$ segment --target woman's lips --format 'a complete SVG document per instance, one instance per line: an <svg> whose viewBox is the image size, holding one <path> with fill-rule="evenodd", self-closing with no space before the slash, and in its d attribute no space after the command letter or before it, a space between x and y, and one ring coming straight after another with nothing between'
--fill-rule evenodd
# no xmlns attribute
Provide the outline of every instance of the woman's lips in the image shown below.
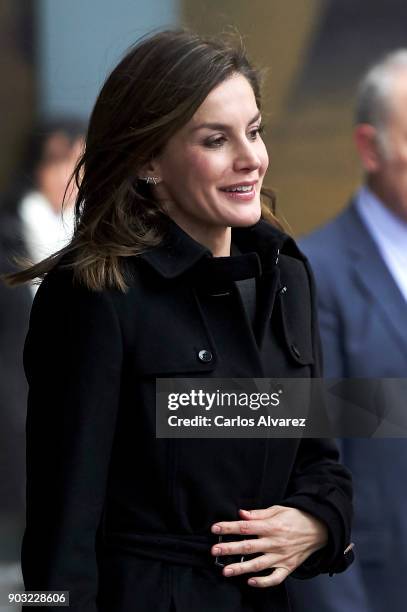
<svg viewBox="0 0 407 612"><path fill-rule="evenodd" d="M256 195L256 189L255 185L252 185L250 190L242 191L228 191L225 189L220 189L223 195L230 199L237 201L250 201L254 199Z"/></svg>

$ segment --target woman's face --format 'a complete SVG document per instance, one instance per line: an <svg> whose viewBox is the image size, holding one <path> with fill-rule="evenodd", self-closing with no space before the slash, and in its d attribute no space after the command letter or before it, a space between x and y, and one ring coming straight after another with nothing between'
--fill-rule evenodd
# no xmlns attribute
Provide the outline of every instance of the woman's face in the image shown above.
<svg viewBox="0 0 407 612"><path fill-rule="evenodd" d="M58 131L51 133L44 145L42 159L39 164L36 175L36 184L37 188L46 198L56 213L60 214L66 188L70 180L76 164L83 150L84 144L84 139L79 137L72 143L66 134L62 131ZM66 193L65 202L66 207L69 208L73 206L77 193L77 188L73 181L71 182Z"/></svg>
<svg viewBox="0 0 407 612"><path fill-rule="evenodd" d="M154 171L162 180L155 188L157 196L171 218L187 232L200 242L207 243L201 236L222 232L233 226L249 226L257 222L261 216L260 189L268 164L268 155L259 131L261 120L252 87L244 76L236 74L212 90L189 122L169 140L162 153L154 162Z"/></svg>

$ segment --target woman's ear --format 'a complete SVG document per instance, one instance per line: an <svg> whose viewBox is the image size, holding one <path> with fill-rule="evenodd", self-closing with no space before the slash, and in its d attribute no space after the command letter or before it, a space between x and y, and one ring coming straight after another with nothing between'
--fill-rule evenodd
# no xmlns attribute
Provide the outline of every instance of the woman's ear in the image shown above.
<svg viewBox="0 0 407 612"><path fill-rule="evenodd" d="M161 178L159 170L159 164L154 160L152 160L140 168L137 174L137 178L144 181L148 184L156 185L160 183L162 179Z"/></svg>
<svg viewBox="0 0 407 612"><path fill-rule="evenodd" d="M354 138L355 144L364 168L368 174L377 172L380 168L383 160L383 153L378 138L377 128L367 123L357 124L354 130Z"/></svg>

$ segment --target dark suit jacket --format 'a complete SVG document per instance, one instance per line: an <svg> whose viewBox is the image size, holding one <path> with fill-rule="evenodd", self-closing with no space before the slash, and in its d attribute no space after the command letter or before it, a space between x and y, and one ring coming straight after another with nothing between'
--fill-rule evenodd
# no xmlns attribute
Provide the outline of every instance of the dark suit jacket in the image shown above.
<svg viewBox="0 0 407 612"><path fill-rule="evenodd" d="M353 204L336 219L300 242L300 246L309 258L317 280L320 325L324 356L324 369L326 377L395 377L407 377L407 304L384 263L374 242ZM405 573L407 565L407 488L404 484L407 465L407 441L403 439L345 439L342 443L343 462L352 470L355 493L355 519L352 539L356 542L356 562L346 574L329 579L320 578L304 583L293 583L291 587L295 612L381 612L388 609L394 612L405 612L407 596Z"/></svg>
<svg viewBox="0 0 407 612"><path fill-rule="evenodd" d="M287 610L285 586L255 591L238 579L227 580L218 573L209 554L211 524L218 520L236 520L239 506L267 507L278 502L308 511L328 523L329 545L306 561L296 574L305 577L324 571L342 571L352 559L342 554L349 541L351 507L349 474L338 464L335 444L326 440L261 440L155 439L155 377L308 377L318 373L320 357L311 277L293 241L263 221L251 229L235 230L233 236L242 256L217 259L172 223L166 243L128 262L129 292L93 292L72 284L71 272L58 269L50 273L40 287L34 303L25 353L25 366L30 387L27 428L28 448L27 526L23 547L22 563L26 590L71 590L71 610L121 612L169 611L172 602L178 611ZM257 276L258 313L253 330L233 281ZM204 362L198 358L201 350L209 351Z"/></svg>

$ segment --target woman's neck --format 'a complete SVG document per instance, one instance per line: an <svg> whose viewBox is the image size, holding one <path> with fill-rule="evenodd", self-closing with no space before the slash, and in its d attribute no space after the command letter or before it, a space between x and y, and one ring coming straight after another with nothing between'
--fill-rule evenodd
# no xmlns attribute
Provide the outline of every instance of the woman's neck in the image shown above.
<svg viewBox="0 0 407 612"><path fill-rule="evenodd" d="M211 225L206 226L201 223L194 224L190 223L183 223L183 219L179 219L170 215L174 222L182 228L190 237L210 250L214 257L223 257L230 256L231 242L231 227L218 227Z"/></svg>

